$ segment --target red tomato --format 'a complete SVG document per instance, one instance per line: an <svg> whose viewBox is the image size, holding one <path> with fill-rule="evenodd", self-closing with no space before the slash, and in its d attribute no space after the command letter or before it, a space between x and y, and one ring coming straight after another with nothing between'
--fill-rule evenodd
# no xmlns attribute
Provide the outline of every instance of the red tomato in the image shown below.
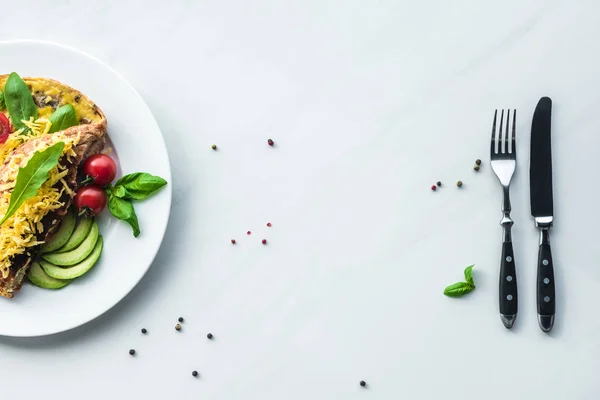
<svg viewBox="0 0 600 400"><path fill-rule="evenodd" d="M101 188L94 186L86 186L79 189L74 199L74 203L78 211L92 213L95 215L99 214L105 208L107 201L107 195Z"/></svg>
<svg viewBox="0 0 600 400"><path fill-rule="evenodd" d="M10 123L7 117L2 113L0 113L0 144L5 143L10 133L11 128Z"/></svg>
<svg viewBox="0 0 600 400"><path fill-rule="evenodd" d="M86 159L83 165L83 172L86 176L91 177L96 185L104 186L112 182L116 175L116 165L112 158L104 154L97 154L91 156Z"/></svg>

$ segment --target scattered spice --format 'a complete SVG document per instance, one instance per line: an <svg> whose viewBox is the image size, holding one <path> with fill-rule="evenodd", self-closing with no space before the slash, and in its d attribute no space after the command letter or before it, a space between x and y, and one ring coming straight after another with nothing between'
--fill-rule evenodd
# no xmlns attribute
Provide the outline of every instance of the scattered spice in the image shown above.
<svg viewBox="0 0 600 400"><path fill-rule="evenodd" d="M210 147L214 150L217 150L217 146L218 145L214 144Z"/></svg>
<svg viewBox="0 0 600 400"><path fill-rule="evenodd" d="M247 235L251 235L252 232L251 231L247 231Z"/></svg>
<svg viewBox="0 0 600 400"><path fill-rule="evenodd" d="M272 139L268 139L268 141L267 141L269 146L273 147L274 145L274 141Z"/></svg>
<svg viewBox="0 0 600 400"><path fill-rule="evenodd" d="M212 333L208 333L207 336L208 339L213 339L213 334Z"/></svg>
<svg viewBox="0 0 600 400"><path fill-rule="evenodd" d="M266 225L267 227L271 227L272 225L269 221Z"/></svg>
<svg viewBox="0 0 600 400"><path fill-rule="evenodd" d="M478 165L474 165L473 169L476 171L479 171L480 170L480 166Z"/></svg>
<svg viewBox="0 0 600 400"><path fill-rule="evenodd" d="M478 158L475 162L476 165L481 165L482 161L479 159Z"/></svg>
<svg viewBox="0 0 600 400"><path fill-rule="evenodd" d="M181 329L181 325L180 324L176 324L175 329L178 331L182 330Z"/></svg>
<svg viewBox="0 0 600 400"><path fill-rule="evenodd" d="M135 355L135 350L134 349L130 349L129 352L129 353L131 356Z"/></svg>
<svg viewBox="0 0 600 400"><path fill-rule="evenodd" d="M183 317L179 317L178 320L178 322L182 323L184 320L184 318Z"/></svg>
<svg viewBox="0 0 600 400"><path fill-rule="evenodd" d="M262 241L261 241L263 245L266 245L267 244L267 240L266 239L262 239Z"/></svg>
<svg viewBox="0 0 600 400"><path fill-rule="evenodd" d="M442 182L440 181L439 181L436 183L438 187L441 187L442 186Z"/></svg>
<svg viewBox="0 0 600 400"><path fill-rule="evenodd" d="M458 186L456 187L460 187L459 188L463 186L463 182L459 180L460 181L457 181L456 185Z"/></svg>
<svg viewBox="0 0 600 400"><path fill-rule="evenodd" d="M365 387L366 386L366 382L364 381L360 381L360 386Z"/></svg>
<svg viewBox="0 0 600 400"><path fill-rule="evenodd" d="M197 371L193 371L192 374L193 377L197 377L199 375Z"/></svg>
<svg viewBox="0 0 600 400"><path fill-rule="evenodd" d="M436 185L432 185L431 188L432 191L436 191L437 187Z"/></svg>
<svg viewBox="0 0 600 400"><path fill-rule="evenodd" d="M141 333L146 334L147 332L148 331L144 328L142 328L141 331Z"/></svg>
<svg viewBox="0 0 600 400"><path fill-rule="evenodd" d="M236 244L236 240L235 239L231 239L231 243L234 244Z"/></svg>

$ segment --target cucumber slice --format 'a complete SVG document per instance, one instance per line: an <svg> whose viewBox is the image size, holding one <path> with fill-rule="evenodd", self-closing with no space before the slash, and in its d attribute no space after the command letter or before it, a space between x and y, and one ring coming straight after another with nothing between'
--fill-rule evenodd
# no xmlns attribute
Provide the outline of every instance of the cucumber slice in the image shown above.
<svg viewBox="0 0 600 400"><path fill-rule="evenodd" d="M92 251L87 258L77 264L67 268L63 268L43 260L40 261L41 266L46 274L53 278L63 280L70 279L74 279L83 275L91 269L96 263L100 257L103 246L103 239L100 234Z"/></svg>
<svg viewBox="0 0 600 400"><path fill-rule="evenodd" d="M70 251L78 247L87 237L92 227L94 220L87 218L81 218L78 223L73 232L71 236L68 240L62 247L57 250L59 252L65 252Z"/></svg>
<svg viewBox="0 0 600 400"><path fill-rule="evenodd" d="M59 228L41 248L41 252L44 253L55 251L65 245L71 236L74 230L76 221L76 218L73 212L68 212L61 223Z"/></svg>
<svg viewBox="0 0 600 400"><path fill-rule="evenodd" d="M79 263L89 256L92 251L93 251L99 235L97 221L93 221L91 229L88 235L82 243L76 248L67 252L41 254L43 259L53 264L60 266L71 266Z"/></svg>
<svg viewBox="0 0 600 400"><path fill-rule="evenodd" d="M27 275L29 280L35 285L42 288L49 289L59 289L67 285L71 280L61 280L53 278L46 274L38 262L33 262L29 270Z"/></svg>

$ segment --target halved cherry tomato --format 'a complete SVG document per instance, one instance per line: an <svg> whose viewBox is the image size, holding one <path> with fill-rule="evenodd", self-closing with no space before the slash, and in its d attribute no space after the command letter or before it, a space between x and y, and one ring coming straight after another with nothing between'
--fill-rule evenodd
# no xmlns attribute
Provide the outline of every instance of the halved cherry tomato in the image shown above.
<svg viewBox="0 0 600 400"><path fill-rule="evenodd" d="M103 189L96 186L84 186L78 190L75 196L74 201L75 206L80 213L91 214L96 215L103 211L107 202L107 196Z"/></svg>
<svg viewBox="0 0 600 400"><path fill-rule="evenodd" d="M0 144L5 143L10 133L11 128L10 123L8 119L4 114L0 112Z"/></svg>
<svg viewBox="0 0 600 400"><path fill-rule="evenodd" d="M115 178L117 169L115 163L112 158L104 154L97 154L89 157L84 161L83 168L83 172L86 176L91 178L96 185L103 186L112 182Z"/></svg>

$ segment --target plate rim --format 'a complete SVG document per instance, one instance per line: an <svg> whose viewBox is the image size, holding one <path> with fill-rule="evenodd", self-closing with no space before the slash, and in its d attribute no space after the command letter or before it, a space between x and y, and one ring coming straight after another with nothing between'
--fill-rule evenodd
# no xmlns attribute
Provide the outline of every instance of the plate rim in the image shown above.
<svg viewBox="0 0 600 400"><path fill-rule="evenodd" d="M166 221L160 232L160 238L157 245L153 251L148 264L136 280L126 292L115 301L109 302L98 314L88 317L83 318L77 322L58 329L39 329L30 333L4 333L0 332L0 337L27 338L32 338L56 335L77 329L99 318L115 307L129 295L139 284L153 264L162 246L167 229L170 221L172 204L172 172L171 163L168 150L163 133L154 115L145 100L140 94L124 77L108 64L97 57L90 54L77 48L54 41L31 39L13 39L11 40L0 40L0 47L7 45L30 44L36 44L61 48L87 58L99 64L115 75L122 83L126 85L137 98L152 117L152 120L158 129L160 136L160 143L164 151L166 158L168 176L164 177L169 183L165 188L167 189L167 200Z"/></svg>

